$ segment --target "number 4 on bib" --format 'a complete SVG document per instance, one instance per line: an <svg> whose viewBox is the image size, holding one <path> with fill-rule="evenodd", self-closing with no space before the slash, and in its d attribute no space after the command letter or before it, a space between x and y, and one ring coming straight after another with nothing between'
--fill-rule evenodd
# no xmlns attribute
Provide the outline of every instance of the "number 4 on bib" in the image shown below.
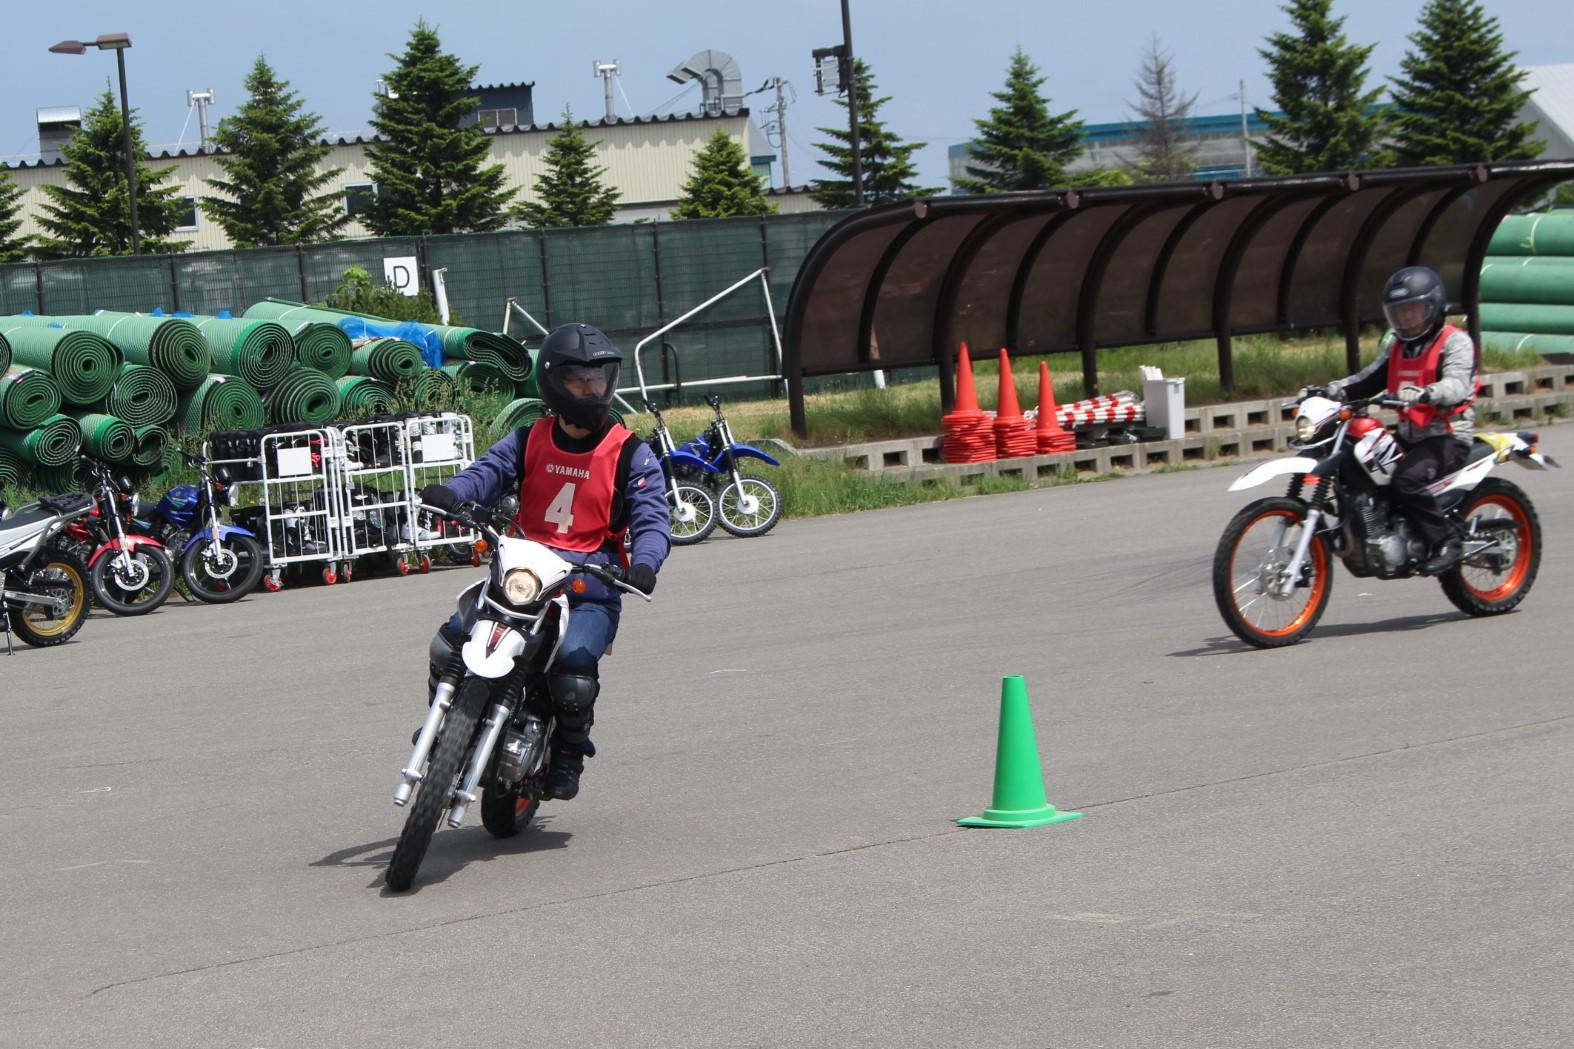
<svg viewBox="0 0 1574 1049"><path fill-rule="evenodd" d="M547 521L554 523L559 534L569 533L573 523L573 503L576 487L575 482L566 482L545 511L544 516Z"/></svg>

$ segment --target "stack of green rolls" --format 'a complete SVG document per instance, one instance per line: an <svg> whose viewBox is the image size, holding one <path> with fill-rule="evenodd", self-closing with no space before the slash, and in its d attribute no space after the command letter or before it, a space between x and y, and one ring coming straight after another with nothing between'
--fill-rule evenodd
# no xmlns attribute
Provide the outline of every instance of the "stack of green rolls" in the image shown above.
<svg viewBox="0 0 1574 1049"><path fill-rule="evenodd" d="M144 365L128 364L123 366L119 377L104 400L94 407L101 412L121 418L133 427L166 423L175 418L178 402L178 393L171 379L158 369Z"/></svg>
<svg viewBox="0 0 1574 1049"><path fill-rule="evenodd" d="M122 420L112 416L94 413L88 413L75 416L81 429L81 451L101 461L117 462L129 459L134 449L136 440L133 428Z"/></svg>
<svg viewBox="0 0 1574 1049"><path fill-rule="evenodd" d="M135 465L146 468L161 465L169 443L168 433L162 428L154 424L135 428L135 445L129 460Z"/></svg>
<svg viewBox="0 0 1574 1049"><path fill-rule="evenodd" d="M243 430L260 428L266 420L260 395L242 380L214 374L208 377L195 389L183 395L177 404L176 421L189 435L214 430Z"/></svg>
<svg viewBox="0 0 1574 1049"><path fill-rule="evenodd" d="M425 368L410 387L410 399L415 410L424 411L448 407L452 401L457 387L453 377L444 370Z"/></svg>
<svg viewBox="0 0 1574 1049"><path fill-rule="evenodd" d="M352 341L352 351L349 370L351 374L375 377L389 383L397 383L403 380L416 378L425 368L419 347L405 340L391 337L376 337Z"/></svg>
<svg viewBox="0 0 1574 1049"><path fill-rule="evenodd" d="M73 462L77 457L82 435L77 421L65 415L56 414L42 421L36 428L26 433L0 430L0 448L5 448L18 458L37 466L54 466Z"/></svg>
<svg viewBox="0 0 1574 1049"><path fill-rule="evenodd" d="M22 431L30 430L59 411L62 403L60 388L50 374L41 370L24 366L10 370L0 377L0 425Z"/></svg>
<svg viewBox="0 0 1574 1049"><path fill-rule="evenodd" d="M340 394L335 382L319 371L297 365L267 396L266 408L269 421L275 423L320 423L333 419L340 411Z"/></svg>
<svg viewBox="0 0 1574 1049"><path fill-rule="evenodd" d="M445 365L440 371L449 376L456 384L477 392L488 390L498 391L511 388L511 381L493 364L475 361L464 361Z"/></svg>
<svg viewBox="0 0 1574 1049"><path fill-rule="evenodd" d="M11 348L14 362L48 372L58 384L63 403L86 406L102 401L116 381L124 359L122 353L113 343L94 333L49 326L51 319L40 317L4 317L2 334Z"/></svg>
<svg viewBox="0 0 1574 1049"><path fill-rule="evenodd" d="M295 363L296 347L288 329L274 321L259 319L239 319L200 316L189 319L202 333L210 348L213 371L242 378L256 389L267 389L277 384Z"/></svg>
<svg viewBox="0 0 1574 1049"><path fill-rule="evenodd" d="M344 411L375 414L393 412L397 405L394 389L379 379L365 375L350 375L335 380L341 398L341 406Z"/></svg>
<svg viewBox="0 0 1574 1049"><path fill-rule="evenodd" d="M115 344L130 362L156 367L169 377L179 391L194 390L212 371L212 355L206 339L193 323L180 318L103 311L89 316L77 315L54 318L68 329L94 332Z"/></svg>

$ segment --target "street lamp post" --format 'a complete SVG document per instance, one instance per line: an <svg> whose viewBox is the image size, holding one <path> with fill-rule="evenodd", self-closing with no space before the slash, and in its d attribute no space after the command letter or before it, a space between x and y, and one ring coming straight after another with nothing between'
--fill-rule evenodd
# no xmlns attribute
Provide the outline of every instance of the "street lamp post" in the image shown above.
<svg viewBox="0 0 1574 1049"><path fill-rule="evenodd" d="M50 52L83 55L87 47L95 47L101 50L113 50L116 54L119 79L120 105L123 122L123 146L128 184L131 239L134 254L140 254L141 239L139 223L135 161L132 150L132 135L128 105L124 50L132 45L127 33L102 34L92 41L66 40L49 47Z"/></svg>

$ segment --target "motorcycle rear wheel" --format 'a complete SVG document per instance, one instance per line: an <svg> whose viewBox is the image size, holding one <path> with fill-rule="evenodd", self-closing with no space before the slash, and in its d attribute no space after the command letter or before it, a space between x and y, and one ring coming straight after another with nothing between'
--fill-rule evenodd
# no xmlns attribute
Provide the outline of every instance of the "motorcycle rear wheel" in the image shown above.
<svg viewBox="0 0 1574 1049"><path fill-rule="evenodd" d="M253 539L237 534L216 543L210 539L200 539L190 547L182 557L180 567L182 576L193 596L207 603L228 603L238 600L256 588L264 572L264 559L260 545ZM215 558L223 558L215 565L210 557Z"/></svg>
<svg viewBox="0 0 1574 1049"><path fill-rule="evenodd" d="M385 875L385 882L396 892L410 888L443 814L449 809L456 780L474 741L474 737L490 693L490 682L481 678L466 678L461 684L441 729L441 736L433 749L420 785Z"/></svg>
<svg viewBox="0 0 1574 1049"><path fill-rule="evenodd" d="M493 783L484 788L481 805L482 822L485 829L495 837L506 838L515 836L525 830L539 808L540 799L522 795L518 792L505 790Z"/></svg>
<svg viewBox="0 0 1574 1049"><path fill-rule="evenodd" d="M1439 577L1443 592L1457 608L1469 615L1479 617L1502 614L1515 608L1527 595L1539 571L1542 541L1540 521L1526 494L1517 486L1502 479L1488 478L1476 486L1459 510L1468 532L1491 530L1499 533L1499 549L1508 562L1500 566L1492 561L1495 551L1467 559Z"/></svg>
<svg viewBox="0 0 1574 1049"><path fill-rule="evenodd" d="M1220 539L1214 558L1212 582L1216 604L1227 626L1240 640L1259 648L1283 647L1299 642L1314 628L1327 606L1332 584L1331 557L1322 536L1313 536L1302 578L1287 597L1273 597L1266 588L1292 555L1304 525L1306 506L1288 498L1269 498L1247 505L1230 521Z"/></svg>
<svg viewBox="0 0 1574 1049"><path fill-rule="evenodd" d="M101 607L117 615L130 616L147 614L162 606L171 593L175 578L175 566L167 550L160 546L142 545L130 556L145 569L145 576L135 590L123 585L117 551L106 551L92 567L90 577L94 597Z"/></svg>
<svg viewBox="0 0 1574 1049"><path fill-rule="evenodd" d="M56 616L35 604L0 610L0 614L9 615L12 630L26 643L34 647L49 647L69 641L85 622L89 608L87 571L78 561L57 553L31 573L28 583L29 589L69 591L69 603L65 614Z"/></svg>
<svg viewBox="0 0 1574 1049"><path fill-rule="evenodd" d="M669 491L667 495L671 527L671 537L673 545L692 545L701 542L713 532L717 525L716 505L709 492L700 486L679 483L676 497L693 508L693 520L681 521L673 492Z"/></svg>
<svg viewBox="0 0 1574 1049"><path fill-rule="evenodd" d="M735 536L748 537L763 535L777 524L782 514L782 507L779 492L771 483L759 477L741 476L737 483L729 483L719 491L717 503L721 527ZM745 500L754 502L751 510L744 510Z"/></svg>

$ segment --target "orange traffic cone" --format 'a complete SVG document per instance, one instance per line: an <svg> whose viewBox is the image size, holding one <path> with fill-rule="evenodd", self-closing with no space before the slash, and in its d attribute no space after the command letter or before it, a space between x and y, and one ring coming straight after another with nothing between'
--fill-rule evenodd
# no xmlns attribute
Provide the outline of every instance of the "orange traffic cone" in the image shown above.
<svg viewBox="0 0 1574 1049"><path fill-rule="evenodd" d="M972 413L980 411L976 394L967 343L963 342L960 347L957 370L955 403L953 414Z"/></svg>
<svg viewBox="0 0 1574 1049"><path fill-rule="evenodd" d="M1037 441L1021 411L1007 350L1002 348L999 354L1000 379L996 418L993 425L997 455L1002 458L1031 456L1036 452Z"/></svg>
<svg viewBox="0 0 1574 1049"><path fill-rule="evenodd" d="M1075 436L1060 426L1058 422L1058 409L1055 400L1051 376L1046 362L1041 362L1039 378L1039 403L1035 435L1038 454L1045 454L1075 450Z"/></svg>
<svg viewBox="0 0 1574 1049"><path fill-rule="evenodd" d="M953 411L942 417L944 461L948 463L966 463L988 461L995 459L995 443L988 414L979 408L967 344L962 342L958 358L955 405Z"/></svg>

